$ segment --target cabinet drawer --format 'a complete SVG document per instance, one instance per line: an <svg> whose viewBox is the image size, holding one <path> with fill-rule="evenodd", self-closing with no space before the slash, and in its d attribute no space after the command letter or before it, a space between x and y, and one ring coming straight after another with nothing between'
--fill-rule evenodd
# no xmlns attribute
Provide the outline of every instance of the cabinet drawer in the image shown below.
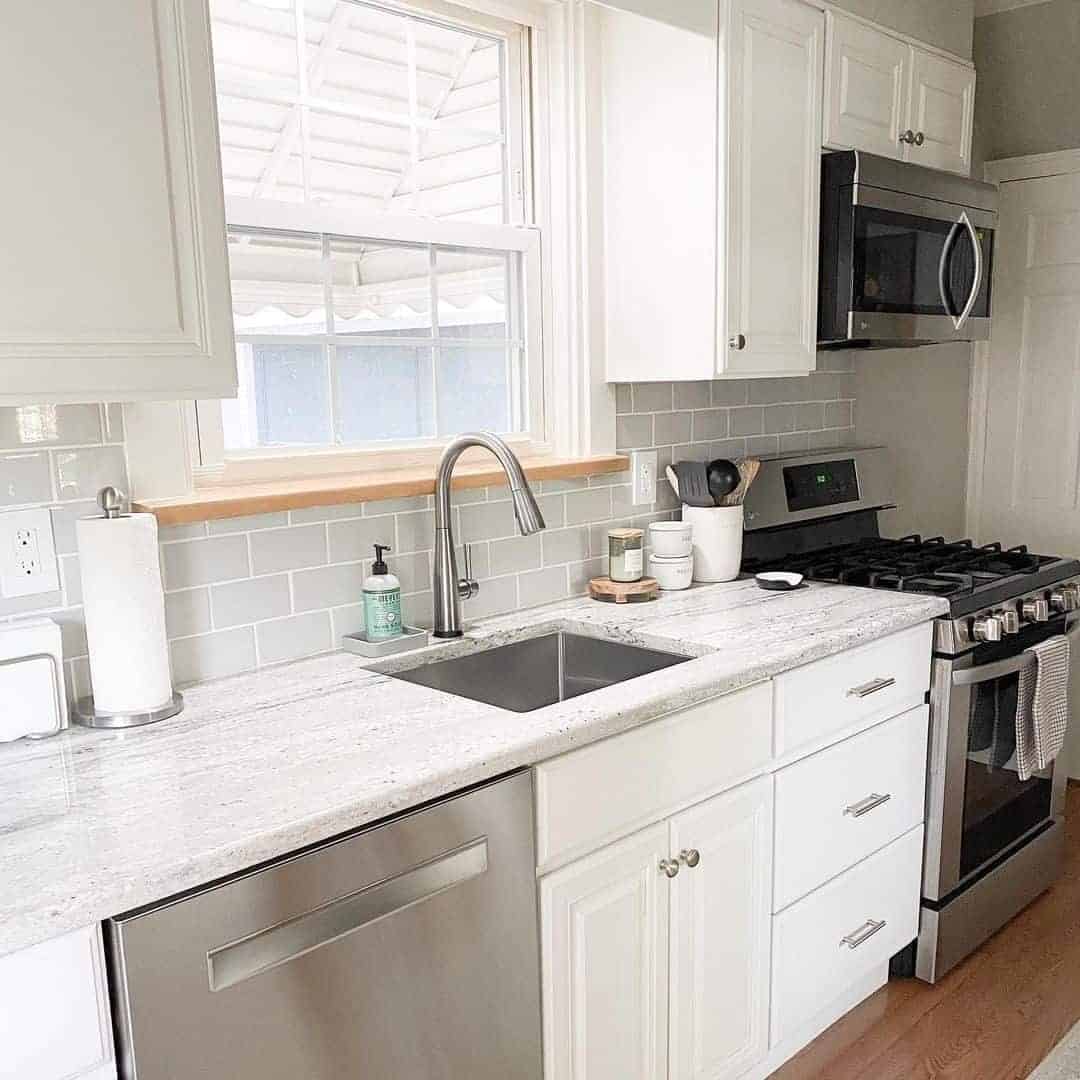
<svg viewBox="0 0 1080 1080"><path fill-rule="evenodd" d="M555 860L582 854L663 816L670 811L714 793L765 765L771 757L771 688L766 682L738 692L712 699L627 732L541 764L535 770L537 809L537 858L541 868Z"/></svg>
<svg viewBox="0 0 1080 1080"><path fill-rule="evenodd" d="M929 709L925 704L780 771L776 778L776 862L774 908L777 912L923 822Z"/></svg>
<svg viewBox="0 0 1080 1080"><path fill-rule="evenodd" d="M923 703L929 686L932 624L926 623L888 637L782 674L774 679L774 707L777 757L782 756L797 748L859 723L891 717Z"/></svg>
<svg viewBox="0 0 1080 1080"><path fill-rule="evenodd" d="M921 825L773 918L773 968L770 1046L789 1039L820 1010L863 976L887 964L890 957L917 937L923 834Z"/></svg>
<svg viewBox="0 0 1080 1080"><path fill-rule="evenodd" d="M0 1080L49 1080L79 1076L112 1076L112 1043L100 932L96 924L0 958Z"/></svg>

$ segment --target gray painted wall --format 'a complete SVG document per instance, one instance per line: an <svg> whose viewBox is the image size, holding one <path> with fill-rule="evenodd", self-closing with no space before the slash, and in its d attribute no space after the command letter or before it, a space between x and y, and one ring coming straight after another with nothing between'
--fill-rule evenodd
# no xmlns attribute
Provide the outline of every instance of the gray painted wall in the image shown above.
<svg viewBox="0 0 1080 1080"><path fill-rule="evenodd" d="M1053 0L975 19L974 50L977 78L973 159L977 169L987 160L1080 147L1080 4L1074 0Z"/></svg>
<svg viewBox="0 0 1080 1080"><path fill-rule="evenodd" d="M966 58L972 57L972 32L974 17L974 0L833 0L836 6L887 27Z"/></svg>
<svg viewBox="0 0 1080 1080"><path fill-rule="evenodd" d="M887 445L892 453L897 485L897 509L882 515L882 530L893 537L913 532L957 538L965 534L965 503L968 444L969 386L972 346L963 342L903 350L864 351L855 354L856 439L859 444Z"/></svg>

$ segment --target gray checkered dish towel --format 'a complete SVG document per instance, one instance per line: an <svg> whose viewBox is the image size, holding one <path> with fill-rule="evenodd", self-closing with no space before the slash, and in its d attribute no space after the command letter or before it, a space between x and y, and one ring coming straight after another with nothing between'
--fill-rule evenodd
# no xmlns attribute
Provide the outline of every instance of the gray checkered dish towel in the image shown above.
<svg viewBox="0 0 1080 1080"><path fill-rule="evenodd" d="M1025 650L1035 655L1035 663L1022 669L1020 674L1016 715L1016 759L1019 778L1025 780L1044 768L1057 756L1063 745L1068 719L1068 681L1070 650L1069 640L1059 634Z"/></svg>

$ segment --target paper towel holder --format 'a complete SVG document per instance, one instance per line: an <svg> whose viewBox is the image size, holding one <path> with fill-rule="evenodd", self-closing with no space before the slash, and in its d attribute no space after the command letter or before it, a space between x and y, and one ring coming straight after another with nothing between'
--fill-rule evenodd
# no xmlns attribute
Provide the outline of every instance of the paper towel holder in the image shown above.
<svg viewBox="0 0 1080 1080"><path fill-rule="evenodd" d="M174 690L169 701L156 709L140 712L114 712L96 709L92 695L79 699L74 706L74 721L82 726L99 729L125 729L153 723L178 715L184 708L183 695ZM123 496L112 485L103 487L99 492L97 500L105 518L112 519L122 517Z"/></svg>

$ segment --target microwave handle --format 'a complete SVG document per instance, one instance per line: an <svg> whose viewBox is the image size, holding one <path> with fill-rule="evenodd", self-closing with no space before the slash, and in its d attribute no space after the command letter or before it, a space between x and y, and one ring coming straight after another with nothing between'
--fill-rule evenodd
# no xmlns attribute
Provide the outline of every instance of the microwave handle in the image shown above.
<svg viewBox="0 0 1080 1080"><path fill-rule="evenodd" d="M950 316L957 331L963 328L971 314L981 289L984 269L982 251L978 236L966 212L962 211L959 218L953 225L943 245L939 262L938 284L943 307ZM966 303L960 315L954 317L949 310L946 289L946 270L949 256L960 228L966 228L972 243L974 255L974 274L972 287Z"/></svg>
<svg viewBox="0 0 1080 1080"><path fill-rule="evenodd" d="M1014 657L952 672L951 682L955 686L971 686L1018 672L1032 666L1036 661L1035 654L1027 650ZM1066 630L1065 635L1071 642L1080 635L1080 611L1066 621Z"/></svg>

